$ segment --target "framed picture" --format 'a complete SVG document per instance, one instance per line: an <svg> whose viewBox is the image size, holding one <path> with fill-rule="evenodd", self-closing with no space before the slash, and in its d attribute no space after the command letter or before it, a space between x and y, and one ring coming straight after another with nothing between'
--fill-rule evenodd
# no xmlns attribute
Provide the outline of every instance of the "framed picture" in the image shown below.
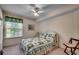
<svg viewBox="0 0 79 59"><path fill-rule="evenodd" d="M34 30L34 25L33 24L29 24L28 26L28 30Z"/></svg>

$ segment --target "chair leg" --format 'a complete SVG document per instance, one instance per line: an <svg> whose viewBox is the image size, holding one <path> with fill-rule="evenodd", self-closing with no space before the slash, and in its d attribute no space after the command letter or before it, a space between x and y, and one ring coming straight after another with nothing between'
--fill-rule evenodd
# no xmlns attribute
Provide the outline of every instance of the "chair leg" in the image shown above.
<svg viewBox="0 0 79 59"><path fill-rule="evenodd" d="M71 47L71 55L75 54L74 53L73 51L74 51Z"/></svg>
<svg viewBox="0 0 79 59"><path fill-rule="evenodd" d="M65 50L63 51L68 55L69 55L66 51L68 47L66 46Z"/></svg>
<svg viewBox="0 0 79 59"><path fill-rule="evenodd" d="M71 47L71 52L72 54L73 50Z"/></svg>
<svg viewBox="0 0 79 59"><path fill-rule="evenodd" d="M76 51L76 48L74 48L74 50L73 50L71 55L76 55L75 51Z"/></svg>

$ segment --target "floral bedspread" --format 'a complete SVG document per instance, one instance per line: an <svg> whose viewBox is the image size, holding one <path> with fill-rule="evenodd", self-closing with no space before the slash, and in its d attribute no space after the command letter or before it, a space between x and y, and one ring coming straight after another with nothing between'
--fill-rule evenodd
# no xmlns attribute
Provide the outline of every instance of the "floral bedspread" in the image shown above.
<svg viewBox="0 0 79 59"><path fill-rule="evenodd" d="M56 33L52 32L44 32L45 33L41 33L39 36L39 37L30 38L26 39L23 39L20 45L20 47L25 51L23 52L27 55L31 55L40 54L41 52L46 53L46 50L47 52L50 48L55 47L56 41Z"/></svg>

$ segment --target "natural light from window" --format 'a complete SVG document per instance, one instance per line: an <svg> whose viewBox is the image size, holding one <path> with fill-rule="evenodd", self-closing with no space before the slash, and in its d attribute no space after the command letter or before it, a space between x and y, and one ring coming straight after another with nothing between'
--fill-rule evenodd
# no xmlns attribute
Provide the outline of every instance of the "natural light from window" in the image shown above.
<svg viewBox="0 0 79 59"><path fill-rule="evenodd" d="M23 20L21 19L19 19L11 17L6 17L5 20L5 35L6 33L5 37L8 38L9 38L22 37L23 35Z"/></svg>

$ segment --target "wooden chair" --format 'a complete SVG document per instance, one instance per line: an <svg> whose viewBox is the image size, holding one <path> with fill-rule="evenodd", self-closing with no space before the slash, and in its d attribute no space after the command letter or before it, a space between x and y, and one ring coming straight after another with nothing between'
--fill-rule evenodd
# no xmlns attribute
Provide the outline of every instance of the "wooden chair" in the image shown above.
<svg viewBox="0 0 79 59"><path fill-rule="evenodd" d="M75 51L78 49L79 49L79 40L77 39L71 38L69 42L70 43L64 43L64 44L66 47L64 51L67 55L69 55L67 51L68 48L71 49L70 53L71 51L71 55L76 55ZM78 42L75 44L73 44L74 41Z"/></svg>

